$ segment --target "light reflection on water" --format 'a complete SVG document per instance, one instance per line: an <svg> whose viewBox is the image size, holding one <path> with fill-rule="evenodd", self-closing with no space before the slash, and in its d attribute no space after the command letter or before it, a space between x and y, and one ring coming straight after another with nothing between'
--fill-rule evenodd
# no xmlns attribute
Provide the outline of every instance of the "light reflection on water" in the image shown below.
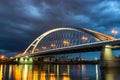
<svg viewBox="0 0 120 80"><path fill-rule="evenodd" d="M120 69L118 72L118 69L101 69L100 70L99 65L2 65L1 63L0 68L0 80L120 80L119 74L120 76Z"/></svg>

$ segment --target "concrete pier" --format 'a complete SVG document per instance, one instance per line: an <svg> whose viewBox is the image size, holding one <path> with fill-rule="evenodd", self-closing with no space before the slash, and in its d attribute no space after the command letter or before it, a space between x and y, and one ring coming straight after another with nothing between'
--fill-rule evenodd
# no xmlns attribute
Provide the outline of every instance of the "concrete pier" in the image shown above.
<svg viewBox="0 0 120 80"><path fill-rule="evenodd" d="M112 46L110 45L106 45L105 47L104 45L101 55L101 62L100 60L101 67L120 67L120 60L116 57L113 55L112 50Z"/></svg>

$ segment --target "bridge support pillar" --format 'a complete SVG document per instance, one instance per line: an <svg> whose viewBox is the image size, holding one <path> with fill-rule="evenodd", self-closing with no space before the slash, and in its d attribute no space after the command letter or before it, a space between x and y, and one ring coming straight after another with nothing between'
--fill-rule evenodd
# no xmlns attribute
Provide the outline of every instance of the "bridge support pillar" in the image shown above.
<svg viewBox="0 0 120 80"><path fill-rule="evenodd" d="M16 58L15 61L18 62L18 58Z"/></svg>
<svg viewBox="0 0 120 80"><path fill-rule="evenodd" d="M24 57L20 58L19 63L33 63L33 59L28 57L22 58Z"/></svg>
<svg viewBox="0 0 120 80"><path fill-rule="evenodd" d="M111 45L108 45L104 46L102 51L101 58L101 67L115 67L119 66L117 58L113 55L112 50L112 46Z"/></svg>
<svg viewBox="0 0 120 80"><path fill-rule="evenodd" d="M25 61L23 57L22 56L19 60L19 63L24 63Z"/></svg>
<svg viewBox="0 0 120 80"><path fill-rule="evenodd" d="M31 58L29 58L29 62L32 63L33 63L33 59Z"/></svg>

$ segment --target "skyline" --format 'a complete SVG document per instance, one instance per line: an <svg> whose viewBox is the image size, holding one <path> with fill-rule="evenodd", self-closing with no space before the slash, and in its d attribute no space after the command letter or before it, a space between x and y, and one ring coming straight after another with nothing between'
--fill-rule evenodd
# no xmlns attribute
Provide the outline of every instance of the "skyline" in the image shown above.
<svg viewBox="0 0 120 80"><path fill-rule="evenodd" d="M13 55L12 53L20 52L25 50L30 43L40 35L45 32L51 29L58 27L68 26L83 27L101 32L112 36L111 30L114 29L118 31L118 33L116 36L118 39L120 36L119 37L120 26L120 21L119 17L120 13L120 1L116 0L112 1L114 0L107 1L109 0L84 0L86 1L80 0L65 0L67 1L61 0L40 0L42 1L36 0L15 0L11 1L5 0L1 0L0 7L0 32L0 53L6 53L6 55Z"/></svg>

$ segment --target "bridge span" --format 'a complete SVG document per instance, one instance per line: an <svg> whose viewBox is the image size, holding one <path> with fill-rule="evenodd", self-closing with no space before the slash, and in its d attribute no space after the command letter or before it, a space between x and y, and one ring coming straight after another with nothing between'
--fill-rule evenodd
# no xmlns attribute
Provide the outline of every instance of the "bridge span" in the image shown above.
<svg viewBox="0 0 120 80"><path fill-rule="evenodd" d="M14 58L18 59L19 58L26 58L31 57L30 60L31 62L32 60L32 58L39 57L43 57L52 55L63 54L77 53L82 52L86 52L101 51L101 65L110 67L109 66L113 67L114 66L118 66L119 63L120 65L119 59L115 57L112 53L112 49L120 49L119 44L120 46L120 39L116 39L116 38L99 32L84 28L80 28L66 27L62 27L60 28L56 28L48 31L44 33L35 39L22 54L19 54L14 57ZM116 62L117 60L117 64Z"/></svg>
<svg viewBox="0 0 120 80"><path fill-rule="evenodd" d="M119 47L120 43L120 39L115 39L117 40L103 41L97 42L84 44L80 45L71 46L67 47L60 48L47 50L43 51L35 52L31 54L23 55L26 56L34 57L43 56L55 55L64 54L76 53L83 52L91 52L98 51L102 51L102 50L105 46L108 47L109 47L114 50L120 49L120 45Z"/></svg>

